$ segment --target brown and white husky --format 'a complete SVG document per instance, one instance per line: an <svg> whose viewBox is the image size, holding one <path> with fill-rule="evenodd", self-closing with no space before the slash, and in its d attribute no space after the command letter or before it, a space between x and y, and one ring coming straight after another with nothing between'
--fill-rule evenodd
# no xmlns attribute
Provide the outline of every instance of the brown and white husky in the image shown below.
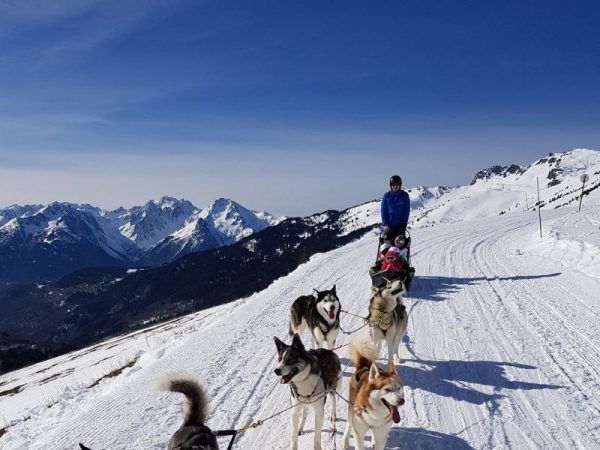
<svg viewBox="0 0 600 450"><path fill-rule="evenodd" d="M368 319L370 323L370 335L376 347L376 357L379 353L383 342L387 342L388 360L388 364L397 363L401 363L400 351L399 347L402 339L406 333L408 322L408 315L403 300L404 286L401 280L394 280L381 287L372 287L373 295L369 304L369 312ZM394 355L396 358L394 362Z"/></svg>
<svg viewBox="0 0 600 450"><path fill-rule="evenodd" d="M389 364L387 370L382 370L375 364L376 348L372 341L366 336L353 339L351 352L355 371L350 380L348 415L347 426L342 439L342 448L347 449L349 445L349 436L352 431L356 450L364 450L364 438L367 432L371 430L374 450L383 450L387 439L388 433L393 423L399 423L401 417L397 408L405 403L402 383L393 364Z"/></svg>

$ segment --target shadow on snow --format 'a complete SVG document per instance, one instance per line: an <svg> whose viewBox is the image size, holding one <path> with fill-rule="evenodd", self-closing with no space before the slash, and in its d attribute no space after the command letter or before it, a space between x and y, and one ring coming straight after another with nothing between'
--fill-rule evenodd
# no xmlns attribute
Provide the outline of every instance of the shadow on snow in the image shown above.
<svg viewBox="0 0 600 450"><path fill-rule="evenodd" d="M409 296L417 300L436 301L444 301L451 295L457 292L465 286L475 285L482 282L499 281L520 281L560 276L562 273L553 273L538 275L521 275L502 277L487 277L483 276L479 277L464 278L435 276L419 276L418 273L412 283Z"/></svg>
<svg viewBox="0 0 600 450"><path fill-rule="evenodd" d="M491 413L497 412L497 401L505 396L501 391L508 390L559 389L563 386L517 381L513 381L507 378L505 371L505 367L513 367L523 369L537 369L534 366L507 362L485 361L460 361L456 360L440 361L417 359L409 359L404 362L413 362L422 367L408 366L402 363L397 369L405 385L413 389L420 389L442 396L479 405L487 402ZM475 384L493 387L494 392L490 394L479 391L467 384Z"/></svg>
<svg viewBox="0 0 600 450"><path fill-rule="evenodd" d="M473 450L473 447L460 437L450 434L445 434L420 428L413 428L391 427L386 444L386 449L411 450L427 449L462 450Z"/></svg>
<svg viewBox="0 0 600 450"><path fill-rule="evenodd" d="M464 439L452 434L446 434L421 428L408 428L400 426L394 426L390 429L386 443L385 448L392 450L416 450L423 449L432 450L436 449L451 450L473 450L473 447L468 444ZM369 443L372 440L369 432L365 437L365 443ZM351 435L350 446L351 449L355 449L353 437ZM338 429L337 435L341 437L343 429Z"/></svg>

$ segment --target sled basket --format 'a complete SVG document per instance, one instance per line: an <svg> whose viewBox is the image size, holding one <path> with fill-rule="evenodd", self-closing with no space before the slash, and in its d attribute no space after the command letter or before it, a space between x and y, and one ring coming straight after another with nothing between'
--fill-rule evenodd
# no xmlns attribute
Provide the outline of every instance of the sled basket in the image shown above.
<svg viewBox="0 0 600 450"><path fill-rule="evenodd" d="M408 271L404 272L396 271L383 271L371 273L372 286L377 287L383 287L387 284L397 279L401 279L407 288L411 278L412 278L411 274L414 275L414 268L410 267Z"/></svg>

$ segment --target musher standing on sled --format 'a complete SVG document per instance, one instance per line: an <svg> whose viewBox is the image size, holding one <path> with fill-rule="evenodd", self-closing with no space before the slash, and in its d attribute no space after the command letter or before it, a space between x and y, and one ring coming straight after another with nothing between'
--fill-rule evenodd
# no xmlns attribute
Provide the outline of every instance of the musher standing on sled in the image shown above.
<svg viewBox="0 0 600 450"><path fill-rule="evenodd" d="M381 203L381 220L383 229L380 237L377 257L375 263L369 270L373 286L382 287L394 279L401 278L407 290L409 289L416 270L410 264L410 238L406 237L407 226L410 212L410 198L406 191L401 190L402 179L397 175L393 175L390 179L390 190L384 194Z"/></svg>
<svg viewBox="0 0 600 450"><path fill-rule="evenodd" d="M397 175L393 175L390 179L390 190L384 194L381 203L381 220L383 228L382 239L388 241L393 244L396 236L401 235L405 237L406 230L409 218L410 210L410 198L406 191L401 190L402 179Z"/></svg>

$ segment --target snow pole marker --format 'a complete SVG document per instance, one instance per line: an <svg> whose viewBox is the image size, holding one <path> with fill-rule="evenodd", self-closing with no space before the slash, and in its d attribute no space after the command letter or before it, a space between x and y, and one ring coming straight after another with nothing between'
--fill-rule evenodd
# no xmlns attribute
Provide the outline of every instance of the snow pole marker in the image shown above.
<svg viewBox="0 0 600 450"><path fill-rule="evenodd" d="M536 177L537 189L537 196L538 200L537 202L538 210L539 222L540 234L540 238L542 238L542 231L541 212L540 196L539 191L539 177Z"/></svg>
<svg viewBox="0 0 600 450"><path fill-rule="evenodd" d="M579 213L581 210L583 197L584 195L584 191L585 183L589 180L589 176L585 173L581 175L580 179L582 182L582 189L580 197L579 206Z"/></svg>

